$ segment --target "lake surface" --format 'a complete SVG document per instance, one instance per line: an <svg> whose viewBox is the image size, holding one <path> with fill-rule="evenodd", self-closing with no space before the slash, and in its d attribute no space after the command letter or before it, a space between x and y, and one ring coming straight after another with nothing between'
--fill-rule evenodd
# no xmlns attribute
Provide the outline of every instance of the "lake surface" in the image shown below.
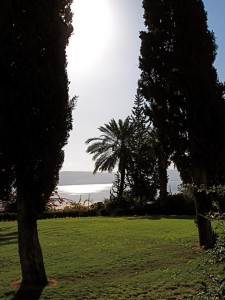
<svg viewBox="0 0 225 300"><path fill-rule="evenodd" d="M81 201L82 204L88 200L95 202L102 201L110 197L110 190L115 177L114 173L98 173L94 175L92 172L78 172L80 171L69 172L63 171L65 172L60 172L60 178L58 188L59 195L64 198L71 200L75 202ZM169 169L168 172L169 181L168 182L168 193L174 193L178 192L178 186L181 182L178 171L174 169Z"/></svg>
<svg viewBox="0 0 225 300"><path fill-rule="evenodd" d="M58 192L60 196L67 199L72 200L76 202L81 201L82 204L85 200L90 200L94 202L102 201L110 196L110 188L112 187L112 183L107 183L109 184L92 184L72 185L66 185L58 186Z"/></svg>

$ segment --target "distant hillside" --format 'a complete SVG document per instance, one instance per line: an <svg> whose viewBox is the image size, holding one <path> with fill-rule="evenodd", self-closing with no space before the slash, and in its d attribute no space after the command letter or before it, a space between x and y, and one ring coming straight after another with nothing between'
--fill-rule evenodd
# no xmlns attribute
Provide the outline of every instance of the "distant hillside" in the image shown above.
<svg viewBox="0 0 225 300"><path fill-rule="evenodd" d="M115 174L113 173L99 173L93 174L92 172L84 171L61 171L60 174L59 185L73 185L92 184L104 184L111 183L113 182L115 178Z"/></svg>

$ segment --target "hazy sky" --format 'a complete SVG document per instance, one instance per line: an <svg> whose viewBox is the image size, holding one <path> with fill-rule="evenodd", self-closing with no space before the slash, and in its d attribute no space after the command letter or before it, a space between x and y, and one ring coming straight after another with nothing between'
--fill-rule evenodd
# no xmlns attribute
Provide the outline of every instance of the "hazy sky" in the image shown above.
<svg viewBox="0 0 225 300"><path fill-rule="evenodd" d="M94 165L91 155L86 153L87 145L84 144L87 139L91 137L99 137L99 132L97 128L109 122L113 117L116 121L120 118L123 119L130 115L136 92L138 79L140 72L138 68L138 61L140 45L139 31L144 29L143 18L142 0L74 0L73 8L74 14L73 22L74 28L74 32L67 50L68 58L68 74L70 82L70 96L79 95L77 106L73 114L74 118L73 127L67 146L65 148L65 159L63 167L63 171L93 171ZM204 0L206 10L208 13L208 21L209 29L214 31L218 48L218 53L215 65L218 71L219 77L221 81L225 81L225 64L224 60L225 54L225 0Z"/></svg>

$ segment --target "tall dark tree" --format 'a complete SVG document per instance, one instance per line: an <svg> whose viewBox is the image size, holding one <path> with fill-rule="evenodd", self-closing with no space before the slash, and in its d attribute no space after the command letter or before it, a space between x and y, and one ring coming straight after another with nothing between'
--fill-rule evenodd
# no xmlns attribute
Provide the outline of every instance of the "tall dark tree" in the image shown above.
<svg viewBox="0 0 225 300"><path fill-rule="evenodd" d="M154 153L156 160L156 165L158 177L159 193L159 199L160 205L162 209L166 205L168 193L167 191L168 179L167 169L168 169L170 162L169 158L168 145L163 137L157 129L156 127L153 127L151 131L151 145L154 151ZM147 113L149 113L149 110L147 110Z"/></svg>
<svg viewBox="0 0 225 300"><path fill-rule="evenodd" d="M143 97L138 90L135 98L134 105L130 119L133 128L133 132L129 139L130 147L130 159L128 163L127 171L128 183L132 193L132 196L139 199L141 203L144 201L148 201L155 197L158 185L157 166L157 160L153 146L152 131L149 120L145 113L145 105Z"/></svg>
<svg viewBox="0 0 225 300"><path fill-rule="evenodd" d="M132 126L130 125L129 118L127 118L123 121L120 119L117 123L113 118L109 123L102 126L98 129L101 133L100 137L96 138L91 138L86 141L86 144L93 143L87 147L87 152L93 155L93 160L95 160L95 165L94 174L98 171L107 171L112 172L116 165L118 164L118 171L120 175L120 181L118 194L118 198L122 199L124 189L125 177L126 169L130 154L129 153L129 139L132 133Z"/></svg>
<svg viewBox="0 0 225 300"><path fill-rule="evenodd" d="M211 178L224 163L224 122L221 116L223 111L222 100L223 87L218 81L217 74L213 64L216 53L216 48L213 34L207 28L207 17L202 0L143 0L145 24L148 30L140 34L142 39L140 64L141 72L140 88L149 106L149 115L158 134L160 143L168 148L168 153L175 163L186 182L193 182L198 186L202 184L206 185ZM199 233L200 245L207 248L212 247L214 242L212 229L209 220L203 216L208 212L210 204L208 203L204 194L196 193L196 217Z"/></svg>
<svg viewBox="0 0 225 300"><path fill-rule="evenodd" d="M67 142L69 131L72 126L72 112L73 103L68 100L68 82L66 70L66 60L65 49L72 31L71 20L72 16L70 8L72 0L30 0L12 1L1 2L0 19L0 37L1 45L0 52L1 70L0 93L1 109L0 118L1 151L0 158L1 178L5 178L5 183L1 190L7 194L11 187L15 188L17 200L18 236L19 253L22 271L22 285L45 285L47 281L37 229L37 218L44 208L47 200L58 182L58 173L63 163L64 153L62 149Z"/></svg>

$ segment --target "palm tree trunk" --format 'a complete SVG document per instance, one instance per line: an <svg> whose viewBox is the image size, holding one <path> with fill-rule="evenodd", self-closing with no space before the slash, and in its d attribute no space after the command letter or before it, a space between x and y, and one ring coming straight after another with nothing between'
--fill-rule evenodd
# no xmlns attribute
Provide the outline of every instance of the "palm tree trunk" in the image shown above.
<svg viewBox="0 0 225 300"><path fill-rule="evenodd" d="M125 176L125 163L123 163L121 164L120 173L120 177L121 175L120 182L119 191L118 196L121 201L122 199L124 190Z"/></svg>
<svg viewBox="0 0 225 300"><path fill-rule="evenodd" d="M22 195L18 195L17 202L17 212L18 234L18 240L19 252L22 274L22 286L30 286L34 287L46 286L48 282L46 275L45 270L43 259L42 252L39 241L37 227L37 221L36 216L33 215L32 210L34 206L34 203L27 201L25 201Z"/></svg>

